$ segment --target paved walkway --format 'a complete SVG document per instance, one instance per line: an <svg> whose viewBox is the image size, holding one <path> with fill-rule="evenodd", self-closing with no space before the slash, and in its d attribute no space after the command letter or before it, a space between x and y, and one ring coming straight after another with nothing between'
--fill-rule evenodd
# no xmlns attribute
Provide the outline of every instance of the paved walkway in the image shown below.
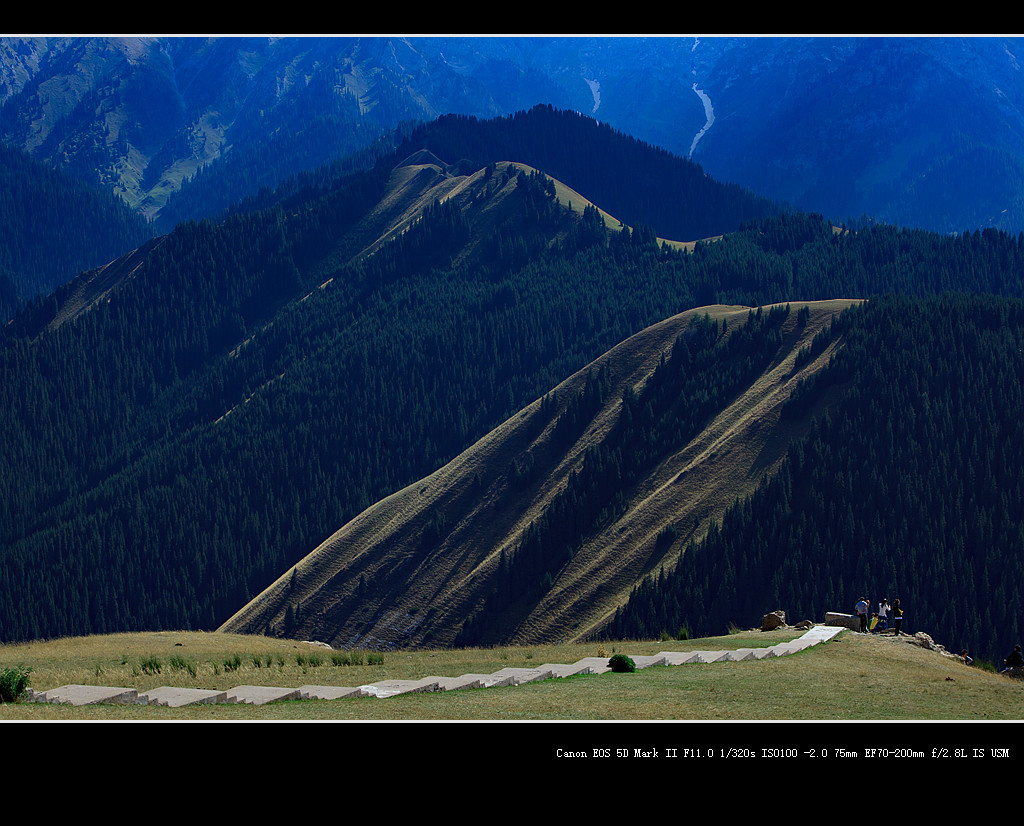
<svg viewBox="0 0 1024 826"><path fill-rule="evenodd" d="M456 678L433 676L417 680L390 680L354 687L306 685L296 688L284 688L244 685L223 691L165 686L141 693L129 688L68 685L40 692L29 689L29 701L78 705L98 703L142 704L177 707L199 703L245 703L257 705L295 699L335 699L371 696L385 698L409 692L425 692L518 685L539 680L560 678L580 674L601 674L610 670L607 657L587 657L572 665L544 664L534 668L505 668L491 674L466 674ZM657 665L674 666L687 664L766 659L794 653L830 639L845 629L833 626L815 626L796 640L767 647L712 651L669 652L631 657L639 669Z"/></svg>

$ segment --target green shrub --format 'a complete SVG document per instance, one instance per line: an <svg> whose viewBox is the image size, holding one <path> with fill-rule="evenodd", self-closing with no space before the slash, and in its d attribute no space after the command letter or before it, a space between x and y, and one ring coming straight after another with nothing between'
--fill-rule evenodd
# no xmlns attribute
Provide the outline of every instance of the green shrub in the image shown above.
<svg viewBox="0 0 1024 826"><path fill-rule="evenodd" d="M32 669L22 666L15 666L0 670L0 702L15 702L24 694L29 684L29 676Z"/></svg>
<svg viewBox="0 0 1024 826"><path fill-rule="evenodd" d="M236 654L223 661L223 664L225 672L231 672L237 670L241 667L241 659L240 655Z"/></svg>
<svg viewBox="0 0 1024 826"><path fill-rule="evenodd" d="M615 654L609 660L609 666L613 672L620 673L631 673L636 671L636 666L634 661L629 657L623 654Z"/></svg>

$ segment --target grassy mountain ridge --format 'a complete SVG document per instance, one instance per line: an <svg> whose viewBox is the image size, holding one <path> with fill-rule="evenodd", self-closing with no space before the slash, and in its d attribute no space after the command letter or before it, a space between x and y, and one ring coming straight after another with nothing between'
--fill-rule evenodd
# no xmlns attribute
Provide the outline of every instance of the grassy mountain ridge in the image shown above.
<svg viewBox="0 0 1024 826"><path fill-rule="evenodd" d="M749 308L715 307L686 311L633 336L535 402L437 472L379 502L344 527L220 628L224 632L277 632L344 645L452 644L466 619L481 609L495 584L495 571L504 555L513 555L528 530L543 517L570 477L580 473L591 447L605 440L622 415L622 393L640 392L677 340L704 314L735 329L748 322ZM596 532L587 531L580 547L543 594L523 598L533 602L501 611L499 636L486 638L487 643L528 643L584 637L602 624L637 580L660 565L672 546L659 537L681 525L680 537L693 535L774 467L788 443L778 413L796 382L827 361L826 354L794 371L796 355L847 301L815 302L799 328L795 311L785 325L785 343L773 354L768 371L726 402L680 451L658 457L645 476L633 483L628 509ZM557 424L597 373L611 374L600 407L590 413L583 431L566 442Z"/></svg>

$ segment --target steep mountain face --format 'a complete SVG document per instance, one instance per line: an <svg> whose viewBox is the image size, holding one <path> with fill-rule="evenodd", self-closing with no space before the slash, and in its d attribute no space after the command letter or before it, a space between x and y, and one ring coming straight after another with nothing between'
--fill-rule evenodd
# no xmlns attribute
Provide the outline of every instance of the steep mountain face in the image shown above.
<svg viewBox="0 0 1024 826"><path fill-rule="evenodd" d="M402 122L453 113L490 118L543 104L588 114L643 141L697 161L713 176L841 221L864 214L883 220L946 232L991 227L1020 232L1024 225L1018 194L1024 177L1024 92L1018 60L1023 42L1014 38L415 38L172 38L41 38L0 40L0 140L110 187L134 207L168 227L179 220L208 216L263 188L369 145Z"/></svg>
<svg viewBox="0 0 1024 826"><path fill-rule="evenodd" d="M797 355L848 301L805 304L801 312L784 307L758 309L715 306L679 314L628 339L512 418L437 472L386 498L347 524L220 628L229 632L282 634L349 647L532 643L580 639L602 626L639 580L678 554L678 543L702 534L739 497L745 497L781 460L795 431L779 414L796 385L826 364L837 341L797 366Z"/></svg>

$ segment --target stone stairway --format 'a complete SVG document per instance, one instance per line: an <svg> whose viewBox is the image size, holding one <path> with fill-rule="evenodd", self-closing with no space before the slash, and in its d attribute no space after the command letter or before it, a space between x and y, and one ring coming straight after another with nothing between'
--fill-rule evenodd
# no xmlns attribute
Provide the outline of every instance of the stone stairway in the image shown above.
<svg viewBox="0 0 1024 826"><path fill-rule="evenodd" d="M491 674L466 674L459 677L430 676L417 680L388 680L356 687L306 685L295 688L242 685L224 691L164 686L140 693L136 689L79 685L67 685L41 692L29 689L28 701L80 705L99 703L137 704L176 707L201 703L244 703L256 705L291 700L311 699L328 700L356 697L386 698L410 692L430 692L519 685L540 680L555 679L581 674L599 674L610 671L607 657L587 657L574 664L544 664L535 668L505 668ZM666 666L765 659L795 653L832 638L845 628L829 626L815 626L796 640L767 647L712 651L669 652L631 657L638 669L659 665Z"/></svg>

